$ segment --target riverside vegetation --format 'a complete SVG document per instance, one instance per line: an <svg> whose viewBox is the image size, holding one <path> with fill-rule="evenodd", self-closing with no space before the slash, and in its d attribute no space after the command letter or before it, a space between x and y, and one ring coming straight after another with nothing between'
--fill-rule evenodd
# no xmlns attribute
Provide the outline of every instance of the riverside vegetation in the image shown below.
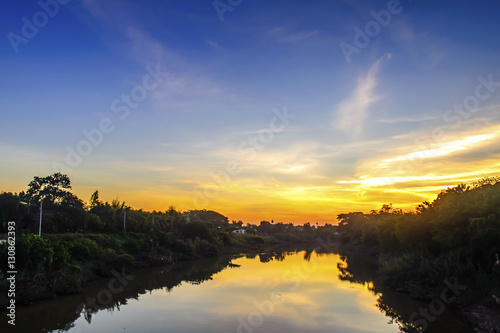
<svg viewBox="0 0 500 333"><path fill-rule="evenodd" d="M318 237L325 238L335 236L336 227L331 225L315 227L307 223L300 227L288 224L263 221L258 225L247 224L245 234L232 234L233 230L243 227L243 222L229 221L227 217L211 210L195 210L181 212L170 206L166 211L145 212L141 209L137 210L116 199L110 203L99 200L99 191L95 191L87 204L70 192L71 184L68 176L57 173L47 177L34 177L26 192L0 194L0 233L7 231L7 221L16 221L16 266L18 270L16 278L16 298L19 304L29 304L34 300L48 298L58 294L77 293L92 280L113 275L124 270L128 272L141 267L170 264L177 261L214 256L223 253L255 251L275 243L297 243L313 241ZM8 284L6 280L8 245L0 245L0 305L5 309ZM38 237L39 210L38 205L42 199L43 207L42 237Z"/></svg>
<svg viewBox="0 0 500 333"><path fill-rule="evenodd" d="M416 211L405 213L386 204L379 210L367 214L359 212L338 215L341 247L358 249L377 256L378 260L378 278L385 286L408 293L414 297L429 300L439 300L445 287L452 281L460 286L460 295L454 303L446 306L454 306L460 308L467 318L475 324L477 332L500 332L500 261L498 256L500 249L500 177L482 179L470 185L462 184L442 191L432 203L424 202L416 207ZM414 326L419 326L416 320Z"/></svg>

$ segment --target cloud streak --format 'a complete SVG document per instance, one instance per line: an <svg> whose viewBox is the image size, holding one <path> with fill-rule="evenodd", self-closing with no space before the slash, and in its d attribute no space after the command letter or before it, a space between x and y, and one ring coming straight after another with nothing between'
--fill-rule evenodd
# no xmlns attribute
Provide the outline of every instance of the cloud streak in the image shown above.
<svg viewBox="0 0 500 333"><path fill-rule="evenodd" d="M318 30L311 30L295 32L291 32L287 31L284 27L277 27L267 32L268 35L277 40L283 42L290 42L292 43L302 41L318 35L320 31Z"/></svg>
<svg viewBox="0 0 500 333"><path fill-rule="evenodd" d="M380 119L375 122L389 124L404 123L408 123L423 122L433 120L436 118L433 116L418 116L414 117L402 117L396 118Z"/></svg>
<svg viewBox="0 0 500 333"><path fill-rule="evenodd" d="M367 75L358 79L358 84L350 96L339 103L335 112L337 118L334 123L334 127L342 131L354 134L356 137L363 129L365 120L368 116L368 113L371 106L382 98L382 97L376 94L375 91L377 84L377 75L380 69L382 62L386 59L390 59L392 55L390 54L386 54L378 59L368 72Z"/></svg>

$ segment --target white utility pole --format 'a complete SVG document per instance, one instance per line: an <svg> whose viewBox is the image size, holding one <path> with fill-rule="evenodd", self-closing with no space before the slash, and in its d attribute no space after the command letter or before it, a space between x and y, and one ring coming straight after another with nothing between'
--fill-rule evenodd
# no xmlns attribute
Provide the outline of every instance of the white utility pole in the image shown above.
<svg viewBox="0 0 500 333"><path fill-rule="evenodd" d="M42 220L43 213L42 211L43 203L43 199L41 199L40 204L40 208L39 206L40 211L39 224L39 231L38 235L39 237L41 236Z"/></svg>

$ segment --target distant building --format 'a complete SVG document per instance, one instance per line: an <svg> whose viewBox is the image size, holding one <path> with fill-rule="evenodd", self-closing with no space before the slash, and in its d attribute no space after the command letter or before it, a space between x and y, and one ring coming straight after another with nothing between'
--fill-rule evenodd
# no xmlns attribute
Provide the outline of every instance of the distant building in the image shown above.
<svg viewBox="0 0 500 333"><path fill-rule="evenodd" d="M242 229L237 229L232 231L233 234L245 234L246 230L245 232L245 229L240 228Z"/></svg>

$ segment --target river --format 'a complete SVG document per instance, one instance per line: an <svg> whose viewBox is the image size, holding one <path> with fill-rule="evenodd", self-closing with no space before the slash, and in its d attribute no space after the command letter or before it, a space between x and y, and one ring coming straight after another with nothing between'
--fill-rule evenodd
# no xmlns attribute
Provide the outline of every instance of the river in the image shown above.
<svg viewBox="0 0 500 333"><path fill-rule="evenodd" d="M143 269L130 274L116 271L116 277L101 280L86 288L84 293L59 297L52 300L35 302L31 307L17 307L16 332L69 332L73 333L140 332L148 333L165 332L247 333L260 332L322 332L353 333L370 332L391 333L416 331L407 323L414 312L414 318L427 321L426 332L470 332L470 328L460 318L452 308L447 308L427 320L417 313L429 307L429 302L419 302L401 294L381 289L374 284L374 266L361 255L331 253L318 253L311 249L296 251L275 251L251 255L230 255L179 263L168 266ZM5 326L2 320L0 332L13 332L12 327Z"/></svg>

